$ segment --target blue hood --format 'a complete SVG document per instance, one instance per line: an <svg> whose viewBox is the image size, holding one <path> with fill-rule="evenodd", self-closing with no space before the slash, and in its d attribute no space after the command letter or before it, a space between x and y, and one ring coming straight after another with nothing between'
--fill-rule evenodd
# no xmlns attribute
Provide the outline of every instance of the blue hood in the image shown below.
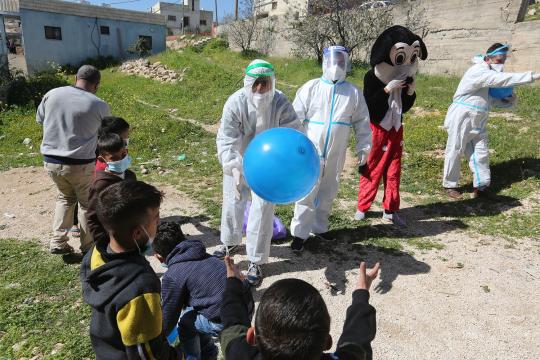
<svg viewBox="0 0 540 360"><path fill-rule="evenodd" d="M177 245L173 250L167 257L165 262L168 267L172 266L174 264L183 262L203 260L211 256L206 253L206 249L204 245L201 241L197 240L190 239L186 239Z"/></svg>

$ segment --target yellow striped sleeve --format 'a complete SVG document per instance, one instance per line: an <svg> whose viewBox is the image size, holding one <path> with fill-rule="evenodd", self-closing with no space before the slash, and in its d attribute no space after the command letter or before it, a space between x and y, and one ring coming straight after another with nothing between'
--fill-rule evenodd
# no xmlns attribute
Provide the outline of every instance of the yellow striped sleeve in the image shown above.
<svg viewBox="0 0 540 360"><path fill-rule="evenodd" d="M124 306L117 314L117 323L124 346L131 346L145 343L155 338L161 334L162 326L162 315L160 301L160 295L157 293L145 293L133 299Z"/></svg>

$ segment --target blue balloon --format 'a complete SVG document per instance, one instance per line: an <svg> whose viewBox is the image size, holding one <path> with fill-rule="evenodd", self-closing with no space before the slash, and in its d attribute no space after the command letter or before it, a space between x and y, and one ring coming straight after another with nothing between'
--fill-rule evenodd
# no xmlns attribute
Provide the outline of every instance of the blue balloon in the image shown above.
<svg viewBox="0 0 540 360"><path fill-rule="evenodd" d="M505 87L503 88L489 88L489 96L490 96L497 99L505 99L513 95L513 87Z"/></svg>
<svg viewBox="0 0 540 360"><path fill-rule="evenodd" d="M244 175L248 185L258 196L267 201L278 204L285 204L294 202L306 196L313 188L318 180L320 172L320 161L318 153L312 142L302 133L296 130L288 128L273 128L257 135L250 143L245 151L243 161Z"/></svg>

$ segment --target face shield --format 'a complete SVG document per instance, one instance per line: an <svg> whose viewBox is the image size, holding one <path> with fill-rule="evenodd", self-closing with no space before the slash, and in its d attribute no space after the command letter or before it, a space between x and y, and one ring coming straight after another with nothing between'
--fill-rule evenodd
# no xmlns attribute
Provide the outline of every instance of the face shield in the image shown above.
<svg viewBox="0 0 540 360"><path fill-rule="evenodd" d="M336 82L345 80L347 72L351 70L351 65L349 59L348 53L346 48L342 46L331 46L323 50L323 63L322 67L323 73L323 77L327 80L335 83Z"/></svg>
<svg viewBox="0 0 540 360"><path fill-rule="evenodd" d="M486 60L490 60L489 62L491 69L498 72L502 72L504 68L504 64L505 64L508 57L508 53L510 49L510 46L505 44L498 48L490 52L486 53Z"/></svg>
<svg viewBox="0 0 540 360"><path fill-rule="evenodd" d="M250 103L257 109L268 107L272 101L275 93L275 74L273 66L268 62L258 59L251 62L245 70L244 85L244 91Z"/></svg>

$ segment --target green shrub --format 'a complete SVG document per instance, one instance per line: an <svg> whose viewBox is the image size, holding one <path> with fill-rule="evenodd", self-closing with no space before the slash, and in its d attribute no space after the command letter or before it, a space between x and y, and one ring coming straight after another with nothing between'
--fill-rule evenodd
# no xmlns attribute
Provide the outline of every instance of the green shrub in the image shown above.
<svg viewBox="0 0 540 360"><path fill-rule="evenodd" d="M205 49L210 50L222 50L227 49L229 48L229 44L226 39L220 38L215 38L211 40L206 44Z"/></svg>
<svg viewBox="0 0 540 360"><path fill-rule="evenodd" d="M4 87L7 91L7 94L4 106L23 106L30 105L36 107L39 105L44 94L54 88L64 86L69 84L63 76L55 72L48 71L46 72L39 73L29 77L25 76L22 72L12 72L1 79L0 80L0 86Z"/></svg>

